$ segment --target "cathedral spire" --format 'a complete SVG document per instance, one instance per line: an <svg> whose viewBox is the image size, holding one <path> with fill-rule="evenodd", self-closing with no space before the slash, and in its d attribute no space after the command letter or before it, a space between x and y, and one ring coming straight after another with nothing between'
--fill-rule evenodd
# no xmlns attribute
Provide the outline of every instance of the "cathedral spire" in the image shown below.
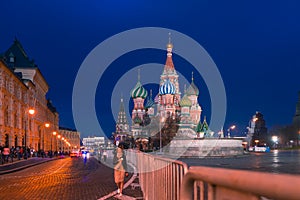
<svg viewBox="0 0 300 200"><path fill-rule="evenodd" d="M174 65L172 59L172 54L173 44L171 42L171 33L169 33L169 40L167 46L167 58L165 66L165 70L170 71L170 70L172 71L176 70L174 68Z"/></svg>
<svg viewBox="0 0 300 200"><path fill-rule="evenodd" d="M116 123L116 133L120 134L121 133L125 133L129 131L129 126L126 115L124 105L123 99L123 95L121 93L120 105L120 109L118 115L118 119Z"/></svg>
<svg viewBox="0 0 300 200"><path fill-rule="evenodd" d="M192 79L191 79L193 83L194 79L194 72L192 70Z"/></svg>
<svg viewBox="0 0 300 200"><path fill-rule="evenodd" d="M140 82L140 69L138 69L138 82Z"/></svg>
<svg viewBox="0 0 300 200"><path fill-rule="evenodd" d="M123 99L123 95L121 93L120 107L120 112L125 112Z"/></svg>
<svg viewBox="0 0 300 200"><path fill-rule="evenodd" d="M172 56L172 52L173 44L171 42L171 33L169 33L169 41L167 45L167 56L170 57Z"/></svg>

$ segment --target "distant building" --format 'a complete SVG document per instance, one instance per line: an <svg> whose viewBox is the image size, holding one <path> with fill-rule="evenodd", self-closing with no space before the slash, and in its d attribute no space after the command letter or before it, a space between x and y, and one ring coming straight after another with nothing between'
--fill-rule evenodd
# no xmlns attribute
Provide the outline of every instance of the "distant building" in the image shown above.
<svg viewBox="0 0 300 200"><path fill-rule="evenodd" d="M251 123L250 130L253 130L251 144L252 146L257 145L261 145L268 144L269 142L268 134L265 121L263 117L263 114L259 112L256 112L256 113L253 117L250 123Z"/></svg>
<svg viewBox="0 0 300 200"><path fill-rule="evenodd" d="M297 129L300 129L300 90L298 93L298 101L296 105L296 110L295 114L293 118L293 125L299 128Z"/></svg>
<svg viewBox="0 0 300 200"><path fill-rule="evenodd" d="M89 137L87 138L83 138L82 141L84 147L89 150L94 149L98 149L105 146L105 137Z"/></svg>
<svg viewBox="0 0 300 200"><path fill-rule="evenodd" d="M67 141L58 141L61 142L61 145L62 146L58 147L65 151L70 151L74 149L79 149L80 147L80 132L79 132L76 130L68 128L63 127L59 127L59 134Z"/></svg>

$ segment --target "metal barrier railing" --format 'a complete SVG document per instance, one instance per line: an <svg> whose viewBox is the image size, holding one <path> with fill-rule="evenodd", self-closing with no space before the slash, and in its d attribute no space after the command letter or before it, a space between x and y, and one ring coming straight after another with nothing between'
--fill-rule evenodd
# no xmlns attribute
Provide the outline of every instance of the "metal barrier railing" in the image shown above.
<svg viewBox="0 0 300 200"><path fill-rule="evenodd" d="M183 177L187 170L188 169L186 164L180 161L173 160L140 152L134 151L127 151L127 160L136 166L139 174L139 181L141 189L144 194L144 198L150 200L155 199L164 200L168 200L170 199L175 200L180 199L180 190L182 183Z"/></svg>
<svg viewBox="0 0 300 200"><path fill-rule="evenodd" d="M268 173L247 171L216 168L204 167L190 167L183 180L180 195L180 199L206 199L210 200L221 199L260 199L264 198L273 199L300 199L300 176L284 175L274 174Z"/></svg>

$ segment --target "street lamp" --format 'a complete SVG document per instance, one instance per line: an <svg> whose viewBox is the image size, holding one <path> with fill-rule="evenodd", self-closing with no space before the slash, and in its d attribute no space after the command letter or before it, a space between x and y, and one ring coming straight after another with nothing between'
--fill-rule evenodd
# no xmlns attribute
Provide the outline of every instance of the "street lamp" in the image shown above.
<svg viewBox="0 0 300 200"><path fill-rule="evenodd" d="M160 140L160 153L162 153L162 133L161 135L162 124L164 120L164 118L161 118L160 121L159 126Z"/></svg>
<svg viewBox="0 0 300 200"><path fill-rule="evenodd" d="M276 146L278 143L278 136L272 136L272 140L274 144L273 145L274 148L276 148Z"/></svg>
<svg viewBox="0 0 300 200"><path fill-rule="evenodd" d="M45 134L44 132L42 139L43 148L45 151ZM47 127L47 130L50 126L50 123L46 122L44 125L46 129ZM48 137L47 136L47 138L48 138ZM48 144L48 143L47 142L47 144ZM47 146L48 148L48 145Z"/></svg>
<svg viewBox="0 0 300 200"><path fill-rule="evenodd" d="M57 131L53 131L52 133L54 137L55 137L57 133L55 132ZM51 138L51 153L52 151L52 136Z"/></svg>
<svg viewBox="0 0 300 200"><path fill-rule="evenodd" d="M256 145L256 147L259 142L259 140L256 140L254 141Z"/></svg>
<svg viewBox="0 0 300 200"><path fill-rule="evenodd" d="M31 108L26 111L25 109L25 115L27 118L27 120L25 120L25 131L24 142L26 153L27 151L27 130L29 129L26 129L30 126L29 122L29 118L27 114L26 114L28 111L28 114L33 115L34 115L35 111L33 108Z"/></svg>
<svg viewBox="0 0 300 200"><path fill-rule="evenodd" d="M59 148L61 152L61 139L60 141L61 135L58 135L57 138L59 139L60 143Z"/></svg>
<svg viewBox="0 0 300 200"><path fill-rule="evenodd" d="M65 146L63 142L62 144L62 141L65 141L65 139L66 138L62 137L61 142L62 145L61 144L62 148L62 152L64 152L64 146Z"/></svg>
<svg viewBox="0 0 300 200"><path fill-rule="evenodd" d="M31 108L28 110L28 111L30 115L36 114L35 113L35 109Z"/></svg>
<svg viewBox="0 0 300 200"><path fill-rule="evenodd" d="M227 131L228 131L228 138L230 138L230 130L232 130L236 128L236 126L235 125L231 125L233 126L229 127Z"/></svg>

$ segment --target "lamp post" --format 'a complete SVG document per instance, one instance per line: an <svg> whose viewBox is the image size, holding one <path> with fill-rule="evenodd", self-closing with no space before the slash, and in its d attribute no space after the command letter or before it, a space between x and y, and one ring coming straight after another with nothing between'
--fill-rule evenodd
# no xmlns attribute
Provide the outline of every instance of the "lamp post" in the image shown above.
<svg viewBox="0 0 300 200"><path fill-rule="evenodd" d="M60 143L59 148L61 152L61 139L60 141L61 135L58 135L57 138L59 139Z"/></svg>
<svg viewBox="0 0 300 200"><path fill-rule="evenodd" d="M52 133L54 137L55 137L57 133L54 131ZM52 135L51 137L51 154L52 152Z"/></svg>
<svg viewBox="0 0 300 200"><path fill-rule="evenodd" d="M162 128L162 124L164 120L164 118L162 117L159 122L159 126L160 140L160 151L158 152L162 153L162 133L161 135Z"/></svg>
<svg viewBox="0 0 300 200"><path fill-rule="evenodd" d="M43 135L43 148L45 151L45 132ZM45 124L45 128L48 129L50 127L50 123L46 122Z"/></svg>
<svg viewBox="0 0 300 200"><path fill-rule="evenodd" d="M273 145L274 150L275 149L278 143L278 136L272 136L272 140L274 144Z"/></svg>
<svg viewBox="0 0 300 200"><path fill-rule="evenodd" d="M159 138L160 136L159 143L159 151L161 154L162 150L162 143L161 130L161 121L160 119L159 126Z"/></svg>
<svg viewBox="0 0 300 200"><path fill-rule="evenodd" d="M63 144L63 145L60 146L62 146L62 152L64 152L64 148L64 144L62 143L62 141L65 141L65 138L63 136L61 140L61 144L62 144Z"/></svg>
<svg viewBox="0 0 300 200"><path fill-rule="evenodd" d="M25 121L25 131L24 142L26 152L27 150L27 134L28 128L30 125L29 120L29 116L27 115L27 111L29 115L34 115L35 111L33 108L29 108L31 109L25 110L25 115L27 119Z"/></svg>
<svg viewBox="0 0 300 200"><path fill-rule="evenodd" d="M228 138L230 138L230 131L236 128L235 124L234 126L233 124L232 126L228 128L227 133L228 131Z"/></svg>

